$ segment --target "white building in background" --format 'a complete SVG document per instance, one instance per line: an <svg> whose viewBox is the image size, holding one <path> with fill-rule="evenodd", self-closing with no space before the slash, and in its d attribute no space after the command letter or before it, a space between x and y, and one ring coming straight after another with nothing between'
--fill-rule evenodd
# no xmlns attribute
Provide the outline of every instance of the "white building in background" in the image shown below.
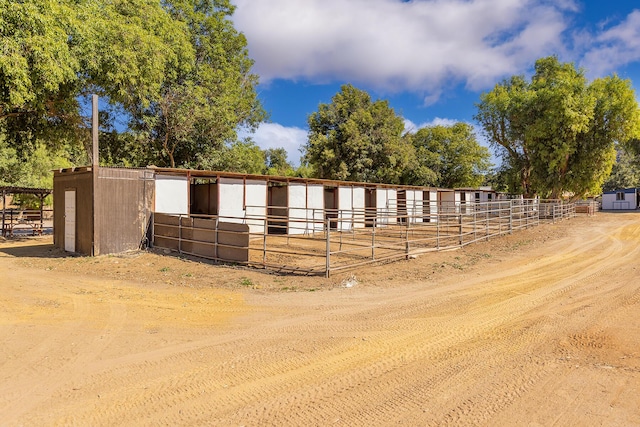
<svg viewBox="0 0 640 427"><path fill-rule="evenodd" d="M634 210L640 208L640 188L629 188L627 189L623 189L605 192L602 196L602 210Z"/></svg>

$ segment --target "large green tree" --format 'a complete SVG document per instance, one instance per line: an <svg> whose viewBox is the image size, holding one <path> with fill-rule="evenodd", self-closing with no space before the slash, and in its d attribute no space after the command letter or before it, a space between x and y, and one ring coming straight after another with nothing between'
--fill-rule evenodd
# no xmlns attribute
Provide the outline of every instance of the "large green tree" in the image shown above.
<svg viewBox="0 0 640 427"><path fill-rule="evenodd" d="M215 151L237 138L236 131L239 125L254 129L266 116L255 91L259 77L251 72L253 61L249 58L244 35L236 31L230 19L234 9L228 0L166 0L166 7L173 20L182 24L188 38L193 55L168 65L168 73L155 99L148 107L142 101L138 104L134 116L134 129L142 130L143 142L153 143L162 154L162 158L157 159L157 165L189 167L204 167L202 160L215 155Z"/></svg>
<svg viewBox="0 0 640 427"><path fill-rule="evenodd" d="M523 76L515 76L496 85L492 91L482 94L476 118L483 128L489 140L502 156L504 165L512 170L511 176L519 176L520 185L516 189L529 196L535 195L556 198L568 193L576 197L599 193L604 180L609 176L615 159L615 141L623 142L632 137L637 128L638 116L638 105L630 82L614 76L598 79L588 83L582 70L569 63L560 63L555 56L537 60L533 78L528 83Z"/></svg>
<svg viewBox="0 0 640 427"><path fill-rule="evenodd" d="M287 161L287 151L283 148L269 148L264 151L266 167L266 174L270 175L289 176L293 176L296 172L291 164Z"/></svg>
<svg viewBox="0 0 640 427"><path fill-rule="evenodd" d="M238 141L222 146L210 155L206 156L199 160L202 164L204 169L215 170L253 174L263 174L266 169L265 154L250 138L242 141Z"/></svg>
<svg viewBox="0 0 640 427"><path fill-rule="evenodd" d="M129 117L129 128L123 133L107 123L101 136L108 138L106 161L133 166L150 162L160 166L199 166L199 160L211 155L226 143L235 140L238 126L253 127L265 117L256 95L257 76L249 72L253 62L249 59L244 37L234 29L230 17L234 10L228 0L36 0L24 1L0 0L0 33L4 46L0 54L0 133L21 162L33 155L44 155L37 147L44 146L52 158L68 145L90 148L89 124L83 113L83 101L95 92L114 109L111 118Z"/></svg>
<svg viewBox="0 0 640 427"><path fill-rule="evenodd" d="M432 185L447 188L470 187L477 187L481 185L491 166L489 149L478 144L472 125L460 122L449 126L438 125L422 128L412 135L411 139L416 150L416 158L418 166L412 170L413 178L411 184L422 185Z"/></svg>
<svg viewBox="0 0 640 427"><path fill-rule="evenodd" d="M403 136L404 122L384 100L372 101L369 94L351 85L343 85L340 92L333 97L331 104L320 104L317 112L312 113L308 118L309 130L309 138L305 148L305 159L313 169L317 177L331 179L366 182L378 182L399 183L402 179L404 172L415 159L413 146Z"/></svg>
<svg viewBox="0 0 640 427"><path fill-rule="evenodd" d="M610 191L620 189L636 187L640 187L640 158L634 154L632 150L627 147L618 146L617 151L616 162L613 168L611 174L604 183L603 188L604 191Z"/></svg>
<svg viewBox="0 0 640 427"><path fill-rule="evenodd" d="M122 105L127 112L140 103L147 104L156 98L169 68L194 56L183 24L171 18L159 1L136 0L95 2L88 0L32 0L27 2L6 0L0 0L0 32L4 47L0 57L0 116L5 134L19 153L33 148L33 144L39 140L52 145L64 139L60 132L66 137L81 138L85 136L80 101L83 95L96 92L114 104Z"/></svg>

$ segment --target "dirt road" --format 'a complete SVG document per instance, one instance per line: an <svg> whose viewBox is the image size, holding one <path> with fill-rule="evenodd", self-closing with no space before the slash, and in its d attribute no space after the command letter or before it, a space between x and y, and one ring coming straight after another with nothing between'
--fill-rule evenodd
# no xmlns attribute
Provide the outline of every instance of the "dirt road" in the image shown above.
<svg viewBox="0 0 640 427"><path fill-rule="evenodd" d="M139 425L300 426L446 425L567 426L572 425L625 426L640 425L640 214L605 214L543 226L453 252L427 255L415 260L374 267L354 273L357 280L281 277L146 253L120 257L70 258L51 248L50 240L0 241L0 425Z"/></svg>

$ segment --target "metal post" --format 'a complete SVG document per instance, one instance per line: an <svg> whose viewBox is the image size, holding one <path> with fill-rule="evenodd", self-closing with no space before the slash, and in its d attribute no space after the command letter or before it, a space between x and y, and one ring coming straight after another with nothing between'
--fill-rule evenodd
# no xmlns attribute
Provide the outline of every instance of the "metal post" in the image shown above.
<svg viewBox="0 0 640 427"><path fill-rule="evenodd" d="M40 216L39 214L40 219L39 230L40 230L39 234L42 235L43 231L43 213L44 197L47 197L41 194L39 195L40 203L39 209L40 211Z"/></svg>
<svg viewBox="0 0 640 427"><path fill-rule="evenodd" d="M217 262L219 260L218 253L218 242L219 222L219 218L220 217L216 216L215 222L215 226L214 245L214 258Z"/></svg>
<svg viewBox="0 0 640 427"><path fill-rule="evenodd" d="M178 245L178 252L181 253L182 253L181 249L182 231L182 214L180 214L179 217L178 232L179 230Z"/></svg>
<svg viewBox="0 0 640 427"><path fill-rule="evenodd" d="M440 211L437 213L436 230L436 249L438 249L439 251L440 245L440 241L439 237L440 231L440 226L441 216L439 212L442 210L439 207L438 211Z"/></svg>
<svg viewBox="0 0 640 427"><path fill-rule="evenodd" d="M372 221L372 239L371 252L371 256L372 260L375 260L375 237L376 223L377 217L374 217Z"/></svg>
<svg viewBox="0 0 640 427"><path fill-rule="evenodd" d="M4 189L2 192L2 235L5 236L6 236L5 225L5 214L6 206L5 202L6 202Z"/></svg>
<svg viewBox="0 0 640 427"><path fill-rule="evenodd" d="M473 219L473 225L474 241L477 240L477 230L476 232L477 226L476 222L477 220L477 206L474 206Z"/></svg>
<svg viewBox="0 0 640 427"><path fill-rule="evenodd" d="M459 238L459 245L462 246L463 242L463 226L462 228L463 220L463 216L461 211L458 217Z"/></svg>
<svg viewBox="0 0 640 427"><path fill-rule="evenodd" d="M485 223L486 229L486 240L489 240L489 235L490 231L489 226L489 211L491 207L490 203L487 207L486 214L486 225Z"/></svg>
<svg viewBox="0 0 640 427"><path fill-rule="evenodd" d="M328 278L330 277L330 252L331 248L330 243L330 219L328 218L326 219L325 220L325 226L326 248L326 260L325 273L325 277Z"/></svg>
<svg viewBox="0 0 640 427"><path fill-rule="evenodd" d="M267 218L264 218L263 237L263 267L267 268L266 267L266 259L267 239L267 233L268 229Z"/></svg>
<svg viewBox="0 0 640 427"><path fill-rule="evenodd" d="M509 234L512 234L513 232L513 201L510 201L509 204Z"/></svg>
<svg viewBox="0 0 640 427"><path fill-rule="evenodd" d="M409 237L409 224L407 221L407 225L405 233L405 255L407 260L409 259L409 255L410 249L409 240L408 235ZM407 220L408 222L408 217Z"/></svg>
<svg viewBox="0 0 640 427"><path fill-rule="evenodd" d="M92 165L96 168L99 164L99 152L98 137L99 133L98 112L98 95L93 94L92 97L92 151Z"/></svg>
<svg viewBox="0 0 640 427"><path fill-rule="evenodd" d="M154 212L150 212L150 218L151 236L151 240L149 244L149 247L154 247L155 243L155 216Z"/></svg>

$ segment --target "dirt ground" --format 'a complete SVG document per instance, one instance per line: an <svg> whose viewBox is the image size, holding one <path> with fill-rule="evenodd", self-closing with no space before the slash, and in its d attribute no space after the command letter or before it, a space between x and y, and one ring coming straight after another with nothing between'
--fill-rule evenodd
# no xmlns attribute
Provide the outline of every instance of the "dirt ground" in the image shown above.
<svg viewBox="0 0 640 427"><path fill-rule="evenodd" d="M133 253L120 256L70 257L52 247L50 238L0 241L0 426L87 425L343 426L403 425L440 426L631 426L640 424L640 213L602 213L522 231L455 251L422 255L417 259L370 267L330 278L279 276L253 270L212 265L161 253Z"/></svg>

